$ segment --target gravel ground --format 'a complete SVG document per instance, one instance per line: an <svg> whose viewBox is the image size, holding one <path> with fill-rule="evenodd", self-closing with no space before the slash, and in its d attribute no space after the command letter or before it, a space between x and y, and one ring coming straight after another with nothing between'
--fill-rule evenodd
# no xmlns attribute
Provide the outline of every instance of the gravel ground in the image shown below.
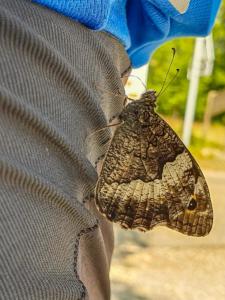
<svg viewBox="0 0 225 300"><path fill-rule="evenodd" d="M133 231L124 231L115 226L116 243L111 272L112 288L112 300L195 300L199 299L210 300L225 300L225 173L221 172L205 172L211 193L214 210L214 224L213 229L209 236L202 238L189 237L165 228L158 228L148 233L140 233Z"/></svg>

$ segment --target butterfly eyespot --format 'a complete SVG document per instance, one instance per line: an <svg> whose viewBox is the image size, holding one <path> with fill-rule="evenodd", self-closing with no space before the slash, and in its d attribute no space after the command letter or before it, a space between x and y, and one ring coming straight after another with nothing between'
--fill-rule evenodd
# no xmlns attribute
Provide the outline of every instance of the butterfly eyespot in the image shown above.
<svg viewBox="0 0 225 300"><path fill-rule="evenodd" d="M197 206L197 201L193 198L192 198L189 203L187 207L188 210L194 210Z"/></svg>

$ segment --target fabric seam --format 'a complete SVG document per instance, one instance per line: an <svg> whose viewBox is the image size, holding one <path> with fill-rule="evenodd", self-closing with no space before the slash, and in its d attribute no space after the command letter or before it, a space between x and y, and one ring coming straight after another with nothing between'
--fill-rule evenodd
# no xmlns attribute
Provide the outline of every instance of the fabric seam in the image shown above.
<svg viewBox="0 0 225 300"><path fill-rule="evenodd" d="M84 284L81 280L78 274L77 270L78 252L80 241L80 240L82 236L91 232L92 232L98 228L98 224L97 222L94 226L83 229L78 233L76 243L75 241L74 252L74 273L76 278L80 284L82 288L81 297L81 298L77 300L84 300L87 294L87 290Z"/></svg>

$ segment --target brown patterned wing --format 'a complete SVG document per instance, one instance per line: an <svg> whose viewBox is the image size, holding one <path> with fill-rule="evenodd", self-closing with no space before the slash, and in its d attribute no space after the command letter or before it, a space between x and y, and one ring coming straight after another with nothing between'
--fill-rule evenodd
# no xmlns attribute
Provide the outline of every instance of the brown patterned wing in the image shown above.
<svg viewBox="0 0 225 300"><path fill-rule="evenodd" d="M151 229L157 225L163 225L188 235L201 236L208 234L212 226L213 215L210 197L207 185L202 172L190 153L185 147L174 131L158 115L146 108L141 109L140 103L137 103L139 111L139 116L126 116L123 123L116 130L107 153L104 160L103 165L96 188L95 193L96 202L99 209L109 220L119 223L123 228L137 228L144 231ZM148 112L148 119L146 118L146 109ZM143 122L143 114L145 114L145 121Z"/></svg>

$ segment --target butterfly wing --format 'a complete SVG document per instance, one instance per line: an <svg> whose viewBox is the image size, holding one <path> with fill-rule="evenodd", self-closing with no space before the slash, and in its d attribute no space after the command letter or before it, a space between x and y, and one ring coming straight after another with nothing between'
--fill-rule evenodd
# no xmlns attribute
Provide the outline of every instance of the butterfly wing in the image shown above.
<svg viewBox="0 0 225 300"><path fill-rule="evenodd" d="M157 225L163 225L189 235L202 236L208 234L212 226L213 213L208 188L202 172L190 153L173 130L169 126L166 122L153 112L151 115L150 122L144 126L136 124L131 125L129 122L125 122L119 126L116 130L104 160L103 165L96 188L95 193L96 202L99 209L109 220L119 223L123 228L137 228L141 230L148 230Z"/></svg>

